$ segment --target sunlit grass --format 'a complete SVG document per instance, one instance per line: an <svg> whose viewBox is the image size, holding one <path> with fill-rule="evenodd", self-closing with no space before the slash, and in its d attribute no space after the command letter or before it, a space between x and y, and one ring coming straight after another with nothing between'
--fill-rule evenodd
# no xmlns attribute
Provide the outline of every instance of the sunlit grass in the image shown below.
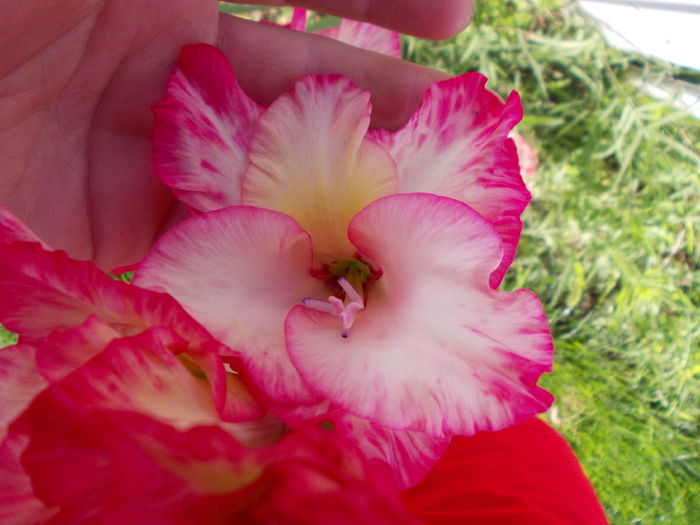
<svg viewBox="0 0 700 525"><path fill-rule="evenodd" d="M613 523L700 523L700 453L698 425L700 414L700 271L700 153L700 122L643 95L630 83L632 78L652 79L677 73L670 65L626 55L608 47L595 28L569 3L489 0L483 3L471 28L448 42L431 43L406 38L404 47L410 59L457 74L475 69L490 77L489 86L504 96L515 87L522 96L526 117L519 129L536 147L541 158L519 252L505 287L529 287L540 295L548 313L557 349L555 372L543 382L559 399L546 418L572 442Z"/></svg>

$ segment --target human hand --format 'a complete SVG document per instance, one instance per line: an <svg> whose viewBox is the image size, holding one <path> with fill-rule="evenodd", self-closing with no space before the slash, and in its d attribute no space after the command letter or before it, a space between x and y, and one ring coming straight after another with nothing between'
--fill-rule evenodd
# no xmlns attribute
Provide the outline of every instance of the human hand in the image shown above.
<svg viewBox="0 0 700 525"><path fill-rule="evenodd" d="M151 106L163 96L166 80L182 46L196 41L216 44L228 55L243 89L255 100L267 105L304 74L342 73L373 95L373 126L392 128L401 125L415 108L428 84L443 77L441 73L324 38L219 14L215 0L78 0L54 2L0 0L0 164L0 204L7 206L51 247L68 251L74 258L93 259L104 269L129 264L142 257L162 230L185 213L152 173L150 148ZM467 25L472 10L470 0L443 0L427 3L420 0L370 0L351 2L332 0L301 0L288 3L373 23L421 37L446 39Z"/></svg>

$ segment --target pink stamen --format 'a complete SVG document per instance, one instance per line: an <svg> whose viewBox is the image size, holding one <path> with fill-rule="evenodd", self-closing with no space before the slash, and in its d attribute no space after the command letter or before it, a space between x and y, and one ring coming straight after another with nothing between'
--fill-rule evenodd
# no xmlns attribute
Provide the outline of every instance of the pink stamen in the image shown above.
<svg viewBox="0 0 700 525"><path fill-rule="evenodd" d="M302 302L303 305L321 312L337 315L342 324L341 334L343 338L347 338L355 319L358 312L364 309L364 302L360 295L345 278L341 278L337 281L341 287L346 293L345 302L336 296L329 296L328 301L310 298L305 298Z"/></svg>

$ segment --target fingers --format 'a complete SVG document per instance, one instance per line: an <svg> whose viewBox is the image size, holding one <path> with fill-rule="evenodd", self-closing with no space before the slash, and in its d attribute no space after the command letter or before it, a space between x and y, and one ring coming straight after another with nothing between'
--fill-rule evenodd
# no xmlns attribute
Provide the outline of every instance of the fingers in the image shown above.
<svg viewBox="0 0 700 525"><path fill-rule="evenodd" d="M289 0L288 4L342 17L368 22L400 32L424 38L440 40L452 37L467 26L473 14L473 4L471 0Z"/></svg>
<svg viewBox="0 0 700 525"><path fill-rule="evenodd" d="M429 39L441 40L452 37L467 26L473 14L473 0L276 0L263 0L255 3L270 5L291 5L341 17L367 22L403 33Z"/></svg>
<svg viewBox="0 0 700 525"><path fill-rule="evenodd" d="M270 25L256 23L223 14L220 20L220 32L217 44L230 59L241 87L256 101L268 105L280 95L289 90L299 78L306 74L340 74L353 80L357 86L371 93L373 106L372 126L393 129L402 125L415 110L420 102L423 93L433 82L446 78L446 74L407 62L347 45L318 35L302 33Z"/></svg>

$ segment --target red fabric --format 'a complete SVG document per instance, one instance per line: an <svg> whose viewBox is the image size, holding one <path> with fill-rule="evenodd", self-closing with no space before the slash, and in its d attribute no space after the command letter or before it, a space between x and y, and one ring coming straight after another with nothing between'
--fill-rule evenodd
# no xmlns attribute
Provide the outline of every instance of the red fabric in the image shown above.
<svg viewBox="0 0 700 525"><path fill-rule="evenodd" d="M471 437L458 437L454 439L441 460L421 483L403 493L401 497L411 513L428 524L521 525L606 525L608 522L592 487L571 449L561 436L540 420L532 419L522 424L499 432L483 432Z"/></svg>

